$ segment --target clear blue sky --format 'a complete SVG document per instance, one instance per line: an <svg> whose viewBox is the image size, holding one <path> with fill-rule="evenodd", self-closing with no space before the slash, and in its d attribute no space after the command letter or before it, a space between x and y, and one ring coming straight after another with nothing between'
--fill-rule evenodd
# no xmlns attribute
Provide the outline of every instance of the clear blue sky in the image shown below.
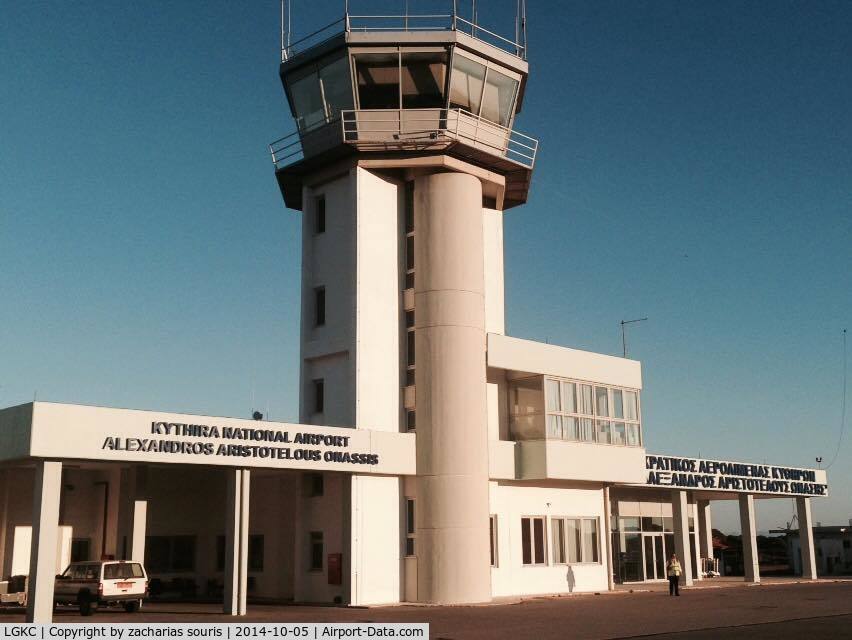
<svg viewBox="0 0 852 640"><path fill-rule="evenodd" d="M620 319L648 316L650 320L629 330L629 353L643 362L645 435L649 451L806 465L834 453L840 424L842 328L852 326L852 2L531 2L528 9L531 75L518 129L542 140L529 205L506 214L507 330L513 335L606 353L620 354ZM297 418L300 216L284 209L264 145L293 129L277 76L278 0L246 2L6 2L0 16L0 407L38 399L243 416L254 406L279 419ZM852 516L852 436L830 472L832 498L815 504L816 519L840 524ZM295 1L294 29L302 35L342 12L342 0ZM510 0L480 1L480 21L511 35ZM782 525L790 516L790 502L759 503L760 529ZM721 509L716 524L737 529L732 510Z"/></svg>

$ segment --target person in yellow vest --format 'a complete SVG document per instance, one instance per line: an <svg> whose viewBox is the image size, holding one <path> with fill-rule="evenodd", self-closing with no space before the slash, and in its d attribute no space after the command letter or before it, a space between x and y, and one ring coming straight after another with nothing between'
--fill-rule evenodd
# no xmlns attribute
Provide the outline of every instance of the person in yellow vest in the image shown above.
<svg viewBox="0 0 852 640"><path fill-rule="evenodd" d="M679 581L682 571L681 565L675 553L672 554L666 566L669 585L669 592L670 596L674 595L679 597Z"/></svg>

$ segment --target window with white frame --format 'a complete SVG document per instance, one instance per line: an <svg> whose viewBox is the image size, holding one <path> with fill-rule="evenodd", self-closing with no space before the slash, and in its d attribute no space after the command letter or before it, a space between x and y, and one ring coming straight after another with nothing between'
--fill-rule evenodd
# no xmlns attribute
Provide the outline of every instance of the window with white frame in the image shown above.
<svg viewBox="0 0 852 640"><path fill-rule="evenodd" d="M568 518L558 517L551 518L552 558L554 564L596 563L600 562L599 545L598 518Z"/></svg>
<svg viewBox="0 0 852 640"><path fill-rule="evenodd" d="M492 567L498 567L498 535L497 514L491 514L489 519L490 537L490 558Z"/></svg>
<svg viewBox="0 0 852 640"><path fill-rule="evenodd" d="M546 410L546 438L629 446L641 446L642 440L638 390L627 389L578 381L546 377L544 383Z"/></svg>
<svg viewBox="0 0 852 640"><path fill-rule="evenodd" d="M522 561L522 565L545 565L547 561L546 556L546 546L545 535L546 525L544 516L521 517Z"/></svg>
<svg viewBox="0 0 852 640"><path fill-rule="evenodd" d="M531 376L509 380L508 391L510 426L510 431L513 437L518 440L541 439L545 437L544 429L545 417L544 395L542 389L542 376Z"/></svg>
<svg viewBox="0 0 852 640"><path fill-rule="evenodd" d="M415 500L411 498L406 498L406 508L405 515L406 522L405 555L408 556L415 556L415 551L416 530L415 527Z"/></svg>

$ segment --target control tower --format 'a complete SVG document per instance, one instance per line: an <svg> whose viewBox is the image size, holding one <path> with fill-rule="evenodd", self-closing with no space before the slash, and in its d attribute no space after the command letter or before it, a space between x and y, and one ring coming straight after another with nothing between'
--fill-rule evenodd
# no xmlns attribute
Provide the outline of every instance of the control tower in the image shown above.
<svg viewBox="0 0 852 640"><path fill-rule="evenodd" d="M358 602L359 577L370 571L370 527L361 524L371 513L415 515L403 542L405 599L444 604L481 602L491 600L486 332L503 334L502 212L526 202L538 141L513 129L522 104L528 71L523 3L519 4L512 39L480 26L474 10L466 13L449 1L446 14L358 16L347 1L342 18L296 42L283 27L280 76L297 130L269 145L285 206L303 212L300 421L306 423L416 433L417 477L400 480L353 475L342 505L344 521L351 522L352 555L343 559L353 605ZM290 23L284 8L282 25Z"/></svg>

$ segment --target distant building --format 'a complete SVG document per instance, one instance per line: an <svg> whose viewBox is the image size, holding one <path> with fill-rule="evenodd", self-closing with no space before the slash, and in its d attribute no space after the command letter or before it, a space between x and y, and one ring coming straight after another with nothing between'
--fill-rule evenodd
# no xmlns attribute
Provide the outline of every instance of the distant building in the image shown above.
<svg viewBox="0 0 852 640"><path fill-rule="evenodd" d="M842 575L852 575L852 518L847 525L822 526L818 523L813 529L817 571L821 576ZM798 529L771 530L771 533L785 535L788 552L793 568L793 572L797 575L801 575L802 571L800 538Z"/></svg>

